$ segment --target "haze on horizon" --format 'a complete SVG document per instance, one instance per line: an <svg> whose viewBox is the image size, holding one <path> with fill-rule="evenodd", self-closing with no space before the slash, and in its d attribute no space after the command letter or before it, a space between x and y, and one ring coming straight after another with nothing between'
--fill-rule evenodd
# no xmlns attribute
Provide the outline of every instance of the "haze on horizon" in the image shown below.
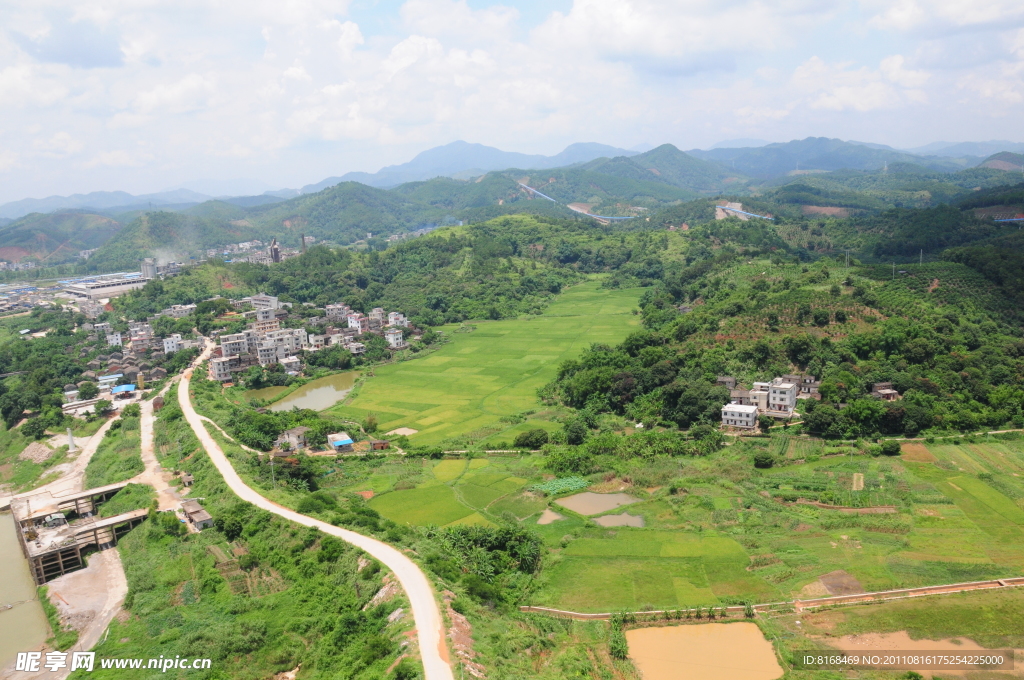
<svg viewBox="0 0 1024 680"><path fill-rule="evenodd" d="M561 0L504 5L481 0L323 0L192 2L12 2L0 6L0 97L6 104L0 132L0 201L102 190L151 193L205 178L220 180L251 179L252 190L296 187L353 170L371 171L405 161L425 149L460 139L525 153L555 154L572 142L593 141L625 148L670 142L685 150L737 137L783 141L810 136L838 137L907 148L938 141L1023 140L1020 112L1024 103L1024 5L1017 0L847 0L788 0L770 5L752 0Z"/></svg>

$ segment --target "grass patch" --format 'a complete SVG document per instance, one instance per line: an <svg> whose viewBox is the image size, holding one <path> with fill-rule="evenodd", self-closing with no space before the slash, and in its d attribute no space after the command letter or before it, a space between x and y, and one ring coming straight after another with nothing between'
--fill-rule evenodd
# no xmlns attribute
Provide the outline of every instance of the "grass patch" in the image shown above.
<svg viewBox="0 0 1024 680"><path fill-rule="evenodd" d="M473 511L458 501L453 490L444 484L429 487L390 492L373 498L368 504L383 516L399 524L421 525L445 525L470 515Z"/></svg>
<svg viewBox="0 0 1024 680"><path fill-rule="evenodd" d="M551 606L579 611L614 611L618 609L639 609L649 605L658 608L674 608L748 599L761 602L778 595L778 591L758 576L746 570L750 562L743 548L731 538L710 536L704 537L694 533L619 529L602 537L583 538L570 542L563 552L563 558L550 569L546 586L539 595L539 601Z"/></svg>
<svg viewBox="0 0 1024 680"><path fill-rule="evenodd" d="M56 649L62 651L69 649L78 641L79 635L77 631L63 626L60 620L59 613L55 605L53 605L48 596L48 589L45 585L37 588L39 600L46 616L53 636L46 641Z"/></svg>
<svg viewBox="0 0 1024 680"><path fill-rule="evenodd" d="M129 484L100 506L98 514L102 517L109 517L134 510L149 507L156 498L156 492L147 484Z"/></svg>
<svg viewBox="0 0 1024 680"><path fill-rule="evenodd" d="M86 488L92 488L127 480L142 472L145 468L141 458L141 448L138 418L123 418L121 428L108 430L98 449L90 461L85 472L85 480Z"/></svg>
<svg viewBox="0 0 1024 680"><path fill-rule="evenodd" d="M434 466L433 471L435 478L442 482L447 482L452 481L460 477L467 468L466 461L462 459L446 460L441 461Z"/></svg>
<svg viewBox="0 0 1024 680"><path fill-rule="evenodd" d="M554 378L559 363L578 354L582 348L594 342L616 344L639 325L639 318L631 313L641 292L636 289L601 289L597 280L573 287L556 298L543 315L512 320L474 321L475 332L454 333L455 326L444 329L452 340L428 356L375 368L376 377L367 380L351 402L331 408L330 412L359 421L371 412L377 415L383 431L405 426L420 431L410 439L416 444L432 445L473 432L489 430L481 440L496 441L509 439L503 432L512 428L498 419L536 407L536 390Z"/></svg>

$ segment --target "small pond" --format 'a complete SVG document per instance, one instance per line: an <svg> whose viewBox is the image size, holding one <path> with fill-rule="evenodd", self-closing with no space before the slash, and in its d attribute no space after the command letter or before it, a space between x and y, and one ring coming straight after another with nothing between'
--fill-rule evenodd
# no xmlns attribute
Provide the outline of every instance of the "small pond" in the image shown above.
<svg viewBox="0 0 1024 680"><path fill-rule="evenodd" d="M637 502L639 499L624 493L604 494L589 492L585 492L559 499L555 503L583 515L593 515L615 509L622 506Z"/></svg>
<svg viewBox="0 0 1024 680"><path fill-rule="evenodd" d="M773 647L765 638L756 624L749 622L736 622L642 628L625 631L630 658L645 680L760 680L775 680L783 675Z"/></svg>
<svg viewBox="0 0 1024 680"><path fill-rule="evenodd" d="M298 388L279 401L269 405L269 411L288 411L293 408L308 409L319 411L325 410L345 398L351 390L358 373L357 371L349 371L314 380ZM272 399L288 388L282 387L269 387L258 390L252 390L245 393L246 398Z"/></svg>
<svg viewBox="0 0 1024 680"><path fill-rule="evenodd" d="M601 526L607 527L620 526L643 527L646 525L643 517L638 515L632 515L624 512L616 515L607 515L595 518L592 520Z"/></svg>

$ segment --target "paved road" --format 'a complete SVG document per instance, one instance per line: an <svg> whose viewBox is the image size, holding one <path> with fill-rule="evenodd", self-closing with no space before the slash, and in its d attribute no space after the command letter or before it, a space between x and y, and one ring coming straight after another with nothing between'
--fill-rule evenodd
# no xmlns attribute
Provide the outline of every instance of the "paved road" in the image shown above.
<svg viewBox="0 0 1024 680"><path fill-rule="evenodd" d="M444 634L444 624L430 582L413 561L390 545L352 531L342 529L299 513L266 499L244 483L231 465L223 451L205 428L201 418L193 408L189 394L192 369L188 369L182 377L178 390L179 403L188 422L213 462L233 492L247 502L299 524L316 527L325 533L335 536L361 549L384 564L395 574L409 598L413 612L426 680L453 680ZM205 360L212 350L211 345L198 360Z"/></svg>

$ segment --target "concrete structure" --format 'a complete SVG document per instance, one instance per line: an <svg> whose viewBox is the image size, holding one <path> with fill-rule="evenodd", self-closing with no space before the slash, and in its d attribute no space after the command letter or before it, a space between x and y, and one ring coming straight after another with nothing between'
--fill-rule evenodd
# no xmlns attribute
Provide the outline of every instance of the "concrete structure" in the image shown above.
<svg viewBox="0 0 1024 680"><path fill-rule="evenodd" d="M187 520L197 531L201 531L205 528L213 527L213 519L205 509L195 500L188 500L183 502L181 506Z"/></svg>
<svg viewBox="0 0 1024 680"><path fill-rule="evenodd" d="M890 382L884 382L880 383L874 383L870 396L887 401L894 401L900 399L900 395L898 391L893 388L893 384Z"/></svg>
<svg viewBox="0 0 1024 680"><path fill-rule="evenodd" d="M247 298L254 309L276 309L280 308L279 299L274 296L270 296L263 293Z"/></svg>
<svg viewBox="0 0 1024 680"><path fill-rule="evenodd" d="M138 272L123 274L117 274L68 282L63 284L65 291L76 297L96 300L102 298L113 298L143 287L148 280Z"/></svg>
<svg viewBox="0 0 1024 680"><path fill-rule="evenodd" d="M212 358L210 362L212 379L223 382L232 381L231 364L231 357Z"/></svg>
<svg viewBox="0 0 1024 680"><path fill-rule="evenodd" d="M190 314L194 313L197 307L194 303L187 305L173 305L170 307L161 311L159 315L168 316L174 318L182 318Z"/></svg>
<svg viewBox="0 0 1024 680"><path fill-rule="evenodd" d="M108 346L115 346L119 347L122 346L122 337L121 332L114 332L106 333L106 341Z"/></svg>
<svg viewBox="0 0 1024 680"><path fill-rule="evenodd" d="M221 337L222 356L227 357L240 355L249 352L248 340L243 332L238 334L226 335Z"/></svg>
<svg viewBox="0 0 1024 680"><path fill-rule="evenodd" d="M335 452L352 452L354 442L348 434L344 432L340 432L327 435L328 444L332 447Z"/></svg>
<svg viewBox="0 0 1024 680"><path fill-rule="evenodd" d="M400 349L408 345L403 341L403 333L401 329L393 328L385 331L384 336L390 348L395 349Z"/></svg>
<svg viewBox="0 0 1024 680"><path fill-rule="evenodd" d="M181 347L182 338L180 334L174 334L162 340L164 354L168 354L179 351Z"/></svg>
<svg viewBox="0 0 1024 680"><path fill-rule="evenodd" d="M147 279L155 279L157 276L157 266L155 258L144 258L141 262L140 269L141 267L141 275Z"/></svg>
<svg viewBox="0 0 1024 680"><path fill-rule="evenodd" d="M360 313L354 313L348 315L347 319L348 327L354 330L360 335L370 331L370 322L369 318Z"/></svg>
<svg viewBox="0 0 1024 680"><path fill-rule="evenodd" d="M351 308L347 305L344 304L326 305L326 318L334 320L346 319L348 315L352 312Z"/></svg>
<svg viewBox="0 0 1024 680"><path fill-rule="evenodd" d="M731 389L735 389L737 384L737 378L730 376L718 376L716 380L716 384Z"/></svg>
<svg viewBox="0 0 1024 680"><path fill-rule="evenodd" d="M107 518L94 517L99 504L109 499L129 483L121 482L58 497L45 492L31 496L15 498L11 502L11 510L19 530L21 549L29 563L36 584L41 585L64 574L84 567L83 551L91 547L102 549L116 546L118 540L131 528L145 520L148 510L140 509Z"/></svg>
<svg viewBox="0 0 1024 680"><path fill-rule="evenodd" d="M752 405L734 404L727 404L722 407L721 415L723 424L731 427L735 427L747 429L753 429L757 427L758 408Z"/></svg>
<svg viewBox="0 0 1024 680"><path fill-rule="evenodd" d="M284 443L288 443L290 450L299 450L307 447L307 432L311 429L308 427L300 426L284 431L279 437L276 443L280 446Z"/></svg>
<svg viewBox="0 0 1024 680"><path fill-rule="evenodd" d="M769 394L769 411L776 411L788 413L792 413L796 406L797 392L797 387L794 383L786 382L782 382L782 378L778 378L768 386Z"/></svg>
<svg viewBox="0 0 1024 680"><path fill-rule="evenodd" d="M296 356L289 356L278 361L287 372L297 372L301 370L302 366L301 362Z"/></svg>

